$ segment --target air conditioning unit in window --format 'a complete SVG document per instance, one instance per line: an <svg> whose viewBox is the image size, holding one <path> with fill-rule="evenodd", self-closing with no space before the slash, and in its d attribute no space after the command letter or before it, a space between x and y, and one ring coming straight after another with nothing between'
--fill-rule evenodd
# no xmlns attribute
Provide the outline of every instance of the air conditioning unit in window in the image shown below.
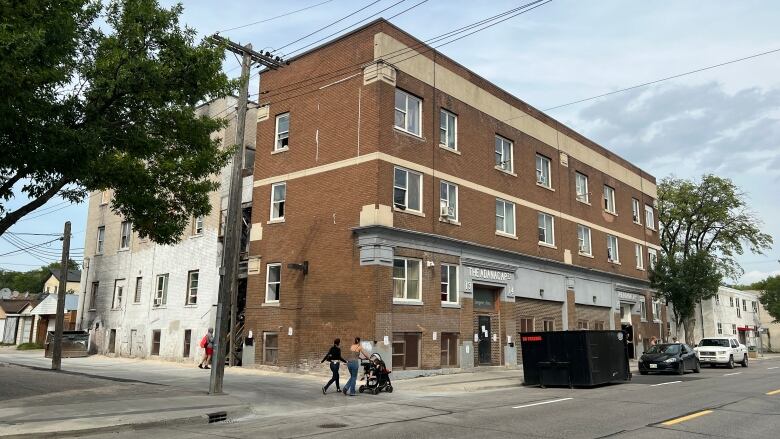
<svg viewBox="0 0 780 439"><path fill-rule="evenodd" d="M538 184L545 184L544 178L542 172L537 170L536 175L536 180Z"/></svg>
<svg viewBox="0 0 780 439"><path fill-rule="evenodd" d="M455 217L455 211L454 207L452 207L448 206L446 202L442 201L441 205L440 206L440 216L443 218L447 219L451 219Z"/></svg>
<svg viewBox="0 0 780 439"><path fill-rule="evenodd" d="M162 304L162 298L160 297L155 297L153 303L154 306L157 307L161 306Z"/></svg>
<svg viewBox="0 0 780 439"><path fill-rule="evenodd" d="M585 246L584 245L580 245L579 248L579 252L582 253L588 254L586 253L589 253L585 250L587 250Z"/></svg>

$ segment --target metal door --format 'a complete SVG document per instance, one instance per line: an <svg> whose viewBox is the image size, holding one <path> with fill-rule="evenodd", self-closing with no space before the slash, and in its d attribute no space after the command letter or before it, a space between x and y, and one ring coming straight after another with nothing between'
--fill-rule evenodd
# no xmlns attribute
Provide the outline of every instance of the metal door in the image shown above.
<svg viewBox="0 0 780 439"><path fill-rule="evenodd" d="M491 323L489 316L478 316L478 323L479 339L478 354L479 364L484 365L491 364L492 360L491 329L490 323Z"/></svg>

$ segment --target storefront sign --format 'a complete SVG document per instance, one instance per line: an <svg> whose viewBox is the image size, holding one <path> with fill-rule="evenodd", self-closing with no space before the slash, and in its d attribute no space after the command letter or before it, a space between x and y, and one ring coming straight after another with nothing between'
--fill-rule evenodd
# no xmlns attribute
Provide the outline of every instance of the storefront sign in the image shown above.
<svg viewBox="0 0 780 439"><path fill-rule="evenodd" d="M628 300L637 302L643 300L641 295L634 293L627 292L621 291L617 291L617 295L619 299Z"/></svg>
<svg viewBox="0 0 780 439"><path fill-rule="evenodd" d="M474 278L497 281L507 282L512 280L513 274L511 273L488 269L471 267L467 267L469 271L470 276Z"/></svg>

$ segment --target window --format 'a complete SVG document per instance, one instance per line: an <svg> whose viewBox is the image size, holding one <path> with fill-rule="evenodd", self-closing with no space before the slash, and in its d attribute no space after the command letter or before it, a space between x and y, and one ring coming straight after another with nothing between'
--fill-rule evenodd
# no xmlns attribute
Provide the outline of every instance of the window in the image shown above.
<svg viewBox="0 0 780 439"><path fill-rule="evenodd" d="M660 321L662 316L661 315L661 304L659 301L655 300L653 302L653 319L656 321Z"/></svg>
<svg viewBox="0 0 780 439"><path fill-rule="evenodd" d="M110 200L110 192L108 191L101 191L101 199L100 204L103 205L107 205Z"/></svg>
<svg viewBox="0 0 780 439"><path fill-rule="evenodd" d="M441 301L445 303L458 303L458 290L457 269L457 265L442 264L441 269Z"/></svg>
<svg viewBox="0 0 780 439"><path fill-rule="evenodd" d="M717 324L717 332L720 336L721 335L723 334L722 325L719 321Z"/></svg>
<svg viewBox="0 0 780 439"><path fill-rule="evenodd" d="M115 346L116 348L116 329L111 329L109 333L109 339L108 352L111 353L115 353L116 351Z"/></svg>
<svg viewBox="0 0 780 439"><path fill-rule="evenodd" d="M578 243L579 254L589 255L588 256L592 255L591 244L591 232L590 228L582 225L577 225Z"/></svg>
<svg viewBox="0 0 780 439"><path fill-rule="evenodd" d="M519 332L521 333L534 332L534 317L520 317L518 322L519 326Z"/></svg>
<svg viewBox="0 0 780 439"><path fill-rule="evenodd" d="M266 303L275 303L279 302L280 298L281 270L281 263L274 263L272 264L267 264L266 289Z"/></svg>
<svg viewBox="0 0 780 439"><path fill-rule="evenodd" d="M649 265L650 270L654 269L657 263L657 251L654 249L648 249Z"/></svg>
<svg viewBox="0 0 780 439"><path fill-rule="evenodd" d="M159 356L160 352L161 338L161 330L153 330L152 333L151 356Z"/></svg>
<svg viewBox="0 0 780 439"><path fill-rule="evenodd" d="M187 292L186 305L195 305L197 302L198 289L199 281L199 270L188 271L188 279Z"/></svg>
<svg viewBox="0 0 780 439"><path fill-rule="evenodd" d="M220 212L219 223L219 227L218 236L223 237L225 232L226 224L227 213L227 209L222 209Z"/></svg>
<svg viewBox="0 0 780 439"><path fill-rule="evenodd" d="M441 333L441 367L458 367L458 333Z"/></svg>
<svg viewBox="0 0 780 439"><path fill-rule="evenodd" d="M396 369L410 369L419 367L421 333L393 333L392 346L392 367Z"/></svg>
<svg viewBox="0 0 780 439"><path fill-rule="evenodd" d="M642 245L638 244L635 244L635 252L636 268L639 269L644 269L643 249Z"/></svg>
<svg viewBox="0 0 780 439"><path fill-rule="evenodd" d="M284 220L285 215L286 193L286 183L277 183L272 185L271 190L271 209L270 218L272 221L277 220Z"/></svg>
<svg viewBox="0 0 780 439"><path fill-rule="evenodd" d="M632 218L633 222L637 224L641 224L640 213L640 204L638 200L634 198L632 198Z"/></svg>
<svg viewBox="0 0 780 439"><path fill-rule="evenodd" d="M653 209L650 205L645 205L646 227L650 229L655 230L654 213Z"/></svg>
<svg viewBox="0 0 780 439"><path fill-rule="evenodd" d="M716 294L715 297L715 301L716 305L720 305L720 298L718 294Z"/></svg>
<svg viewBox="0 0 780 439"><path fill-rule="evenodd" d="M617 263L619 260L619 256L618 241L617 237L611 235L607 235L607 251L608 261Z"/></svg>
<svg viewBox="0 0 780 439"><path fill-rule="evenodd" d="M99 282L92 282L91 286L90 295L90 310L96 310L96 305L97 297L99 286Z"/></svg>
<svg viewBox="0 0 780 439"><path fill-rule="evenodd" d="M741 318L741 311L739 305L739 303L737 303L736 311L737 313L737 317L740 318Z"/></svg>
<svg viewBox="0 0 780 439"><path fill-rule="evenodd" d="M186 358L190 356L191 348L191 330L185 330L184 333L183 355Z"/></svg>
<svg viewBox="0 0 780 439"><path fill-rule="evenodd" d="M742 299L742 305L743 311L747 312L747 301L744 299Z"/></svg>
<svg viewBox="0 0 780 439"><path fill-rule="evenodd" d="M447 219L454 221L457 221L458 217L458 186L454 184L445 181L441 181L440 186L440 217Z"/></svg>
<svg viewBox="0 0 780 439"><path fill-rule="evenodd" d="M115 282L114 294L112 302L112 309L117 309L121 308L124 293L125 283L125 279L116 279Z"/></svg>
<svg viewBox="0 0 780 439"><path fill-rule="evenodd" d="M514 203L500 199L496 199L496 232L502 233L513 236L515 236L515 214L514 212L515 208Z"/></svg>
<svg viewBox="0 0 780 439"><path fill-rule="evenodd" d="M495 155L496 167L506 172L511 173L513 172L513 145L511 141L496 134L495 139Z"/></svg>
<svg viewBox="0 0 780 439"><path fill-rule="evenodd" d="M647 318L647 313L645 299L643 299L639 302L640 308L640 314L641 320L645 321Z"/></svg>
<svg viewBox="0 0 780 439"><path fill-rule="evenodd" d="M580 330L588 330L589 328L589 322L586 320L578 320L577 325L577 329Z"/></svg>
<svg viewBox="0 0 780 439"><path fill-rule="evenodd" d="M604 184L603 202L604 200L604 210L611 213L616 214L615 201L615 189L611 187Z"/></svg>
<svg viewBox="0 0 780 439"><path fill-rule="evenodd" d="M547 332L552 331L554 331L554 319L544 319L543 322L543 331Z"/></svg>
<svg viewBox="0 0 780 439"><path fill-rule="evenodd" d="M737 328L736 324L732 324L732 334L735 335L737 334Z"/></svg>
<svg viewBox="0 0 780 439"><path fill-rule="evenodd" d="M204 222L204 215L200 215L193 218L193 235L201 235L203 234Z"/></svg>
<svg viewBox="0 0 780 439"><path fill-rule="evenodd" d="M287 149L289 145L289 129L290 113L284 113L276 116L275 138L275 142L274 151L278 151Z"/></svg>
<svg viewBox="0 0 780 439"><path fill-rule="evenodd" d="M153 305L156 307L162 306L167 304L167 297L168 281L169 275L167 274L157 275L156 281L155 296Z"/></svg>
<svg viewBox="0 0 780 439"><path fill-rule="evenodd" d="M128 249L130 244L131 234L131 223L127 221L123 221L121 224L120 235L120 249Z"/></svg>
<svg viewBox="0 0 780 439"><path fill-rule="evenodd" d="M605 323L602 321L595 321L594 324L594 330L604 330L605 328Z"/></svg>
<svg viewBox="0 0 780 439"><path fill-rule="evenodd" d="M422 100L399 89L395 89L395 119L394 123L395 127L402 130L421 137L421 122Z"/></svg>
<svg viewBox="0 0 780 439"><path fill-rule="evenodd" d="M137 277L136 279L134 295L134 303L140 303L141 301L142 285L142 277Z"/></svg>
<svg viewBox="0 0 780 439"><path fill-rule="evenodd" d="M549 158L539 154L536 154L536 182L540 185L549 188L551 187L551 162Z"/></svg>
<svg viewBox="0 0 780 439"><path fill-rule="evenodd" d="M420 212L422 211L421 203L422 195L422 178L421 174L401 168L395 168L394 175L394 188L393 197L394 206L399 209Z"/></svg>
<svg viewBox="0 0 780 439"><path fill-rule="evenodd" d="M734 307L734 298L732 297L728 298L730 299L730 307Z"/></svg>
<svg viewBox="0 0 780 439"><path fill-rule="evenodd" d="M274 332L263 332L263 364L270 365L274 365L274 366L278 364L278 334Z"/></svg>
<svg viewBox="0 0 780 439"><path fill-rule="evenodd" d="M554 226L553 217L550 215L542 213L538 213L538 236L540 244L545 244L550 246L554 246Z"/></svg>
<svg viewBox="0 0 780 439"><path fill-rule="evenodd" d="M756 301L752 301L752 308L753 312L758 312L758 308L757 303Z"/></svg>
<svg viewBox="0 0 780 439"><path fill-rule="evenodd" d="M420 283L421 261L416 259L394 258L393 275L393 296L394 300L405 301L421 301Z"/></svg>
<svg viewBox="0 0 780 439"><path fill-rule="evenodd" d="M101 254L105 251L104 250L105 226L102 226L98 227L97 235L96 254Z"/></svg>
<svg viewBox="0 0 780 439"><path fill-rule="evenodd" d="M575 175L575 186L576 200L585 203L589 203L588 181L588 177L582 173L576 172Z"/></svg>
<svg viewBox="0 0 780 439"><path fill-rule="evenodd" d="M452 150L457 150L457 116L441 108L440 113L440 145Z"/></svg>

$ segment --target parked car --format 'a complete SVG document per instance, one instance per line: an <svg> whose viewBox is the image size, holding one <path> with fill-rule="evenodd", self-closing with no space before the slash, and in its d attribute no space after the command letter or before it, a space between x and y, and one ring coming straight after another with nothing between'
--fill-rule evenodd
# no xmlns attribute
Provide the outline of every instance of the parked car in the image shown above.
<svg viewBox="0 0 780 439"><path fill-rule="evenodd" d="M712 337L705 338L700 341L695 349L696 354L701 364L708 364L714 367L719 364L726 365L729 369L734 368L734 363L739 362L744 367L748 367L748 350L746 346L742 344L734 337Z"/></svg>
<svg viewBox="0 0 780 439"><path fill-rule="evenodd" d="M682 343L666 343L652 346L641 356L638 363L640 374L645 375L651 372L674 372L681 375L687 370L691 370L696 373L700 373L700 363L693 349L687 345Z"/></svg>

